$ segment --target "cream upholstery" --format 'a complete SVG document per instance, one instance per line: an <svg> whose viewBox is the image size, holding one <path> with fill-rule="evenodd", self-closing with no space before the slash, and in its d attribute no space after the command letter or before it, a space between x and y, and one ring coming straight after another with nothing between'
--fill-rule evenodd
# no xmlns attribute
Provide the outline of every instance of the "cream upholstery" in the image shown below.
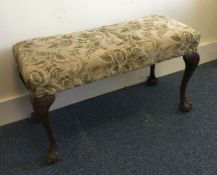
<svg viewBox="0 0 217 175"><path fill-rule="evenodd" d="M13 52L18 64L21 75L28 88L35 97L39 97L51 94L88 83L101 79L131 71L166 60L177 57L197 51L200 38L200 34L190 27L167 17L154 15L113 25L100 27L95 29L88 30L80 32L33 39L20 42L13 46Z"/></svg>

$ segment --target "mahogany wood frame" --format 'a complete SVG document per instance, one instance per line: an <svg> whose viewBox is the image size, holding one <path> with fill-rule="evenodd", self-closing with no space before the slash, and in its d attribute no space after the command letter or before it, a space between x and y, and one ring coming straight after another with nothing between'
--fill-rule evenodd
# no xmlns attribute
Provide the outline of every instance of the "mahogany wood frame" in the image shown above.
<svg viewBox="0 0 217 175"><path fill-rule="evenodd" d="M46 155L47 162L50 164L54 163L60 160L60 156L58 151L56 142L53 131L52 126L49 119L48 112L50 107L54 101L55 99L55 95L47 95L49 96L44 96L39 98L33 97L33 105L34 113L32 114L32 118L36 119L37 122L39 120L42 124L47 134L49 141L49 146L48 151ZM185 64L185 69L180 89L180 100L179 109L183 112L187 112L191 110L192 109L192 105L186 98L186 88L189 81L200 60L200 57L198 53L195 52L191 54L183 56L183 57ZM150 66L150 75L147 80L147 85L156 85L158 80L157 79L155 75L155 65Z"/></svg>

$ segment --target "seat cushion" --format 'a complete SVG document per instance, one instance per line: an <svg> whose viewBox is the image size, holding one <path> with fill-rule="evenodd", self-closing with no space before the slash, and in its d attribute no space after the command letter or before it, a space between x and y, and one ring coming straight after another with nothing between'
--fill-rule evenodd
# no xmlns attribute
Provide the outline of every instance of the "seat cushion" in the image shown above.
<svg viewBox="0 0 217 175"><path fill-rule="evenodd" d="M19 67L20 73L26 85L35 97L39 97L55 93L63 90L82 85L101 79L131 71L166 60L184 55L189 54L197 50L200 38L200 34L190 27L167 17L154 15L145 17L108 26L104 26L97 28L80 32L32 39L20 42L13 46L13 52Z"/></svg>

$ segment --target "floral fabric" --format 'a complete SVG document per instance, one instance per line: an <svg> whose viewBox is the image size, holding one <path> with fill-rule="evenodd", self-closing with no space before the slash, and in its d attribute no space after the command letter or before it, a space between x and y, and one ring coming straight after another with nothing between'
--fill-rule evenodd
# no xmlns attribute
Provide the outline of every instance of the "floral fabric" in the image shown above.
<svg viewBox="0 0 217 175"><path fill-rule="evenodd" d="M197 50L200 38L200 34L190 27L167 17L154 15L130 21L123 22L115 25L105 26L89 30L67 34L54 36L37 38L20 42L13 46L14 55L18 64L21 75L26 85L35 97L39 97L55 93L63 90L93 82L97 80L127 72L142 68L159 62L191 53Z"/></svg>

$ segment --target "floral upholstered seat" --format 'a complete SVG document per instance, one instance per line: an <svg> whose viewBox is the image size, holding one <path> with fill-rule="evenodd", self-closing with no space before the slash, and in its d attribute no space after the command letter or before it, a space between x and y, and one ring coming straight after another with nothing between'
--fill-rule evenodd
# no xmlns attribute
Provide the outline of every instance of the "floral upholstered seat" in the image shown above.
<svg viewBox="0 0 217 175"><path fill-rule="evenodd" d="M166 60L192 53L197 50L200 38L200 34L190 27L167 17L154 15L113 25L100 27L95 29L79 32L54 36L37 38L20 42L13 46L14 55L18 64L21 75L26 85L35 97L39 97L56 93L60 91L92 82L97 80L131 71Z"/></svg>

